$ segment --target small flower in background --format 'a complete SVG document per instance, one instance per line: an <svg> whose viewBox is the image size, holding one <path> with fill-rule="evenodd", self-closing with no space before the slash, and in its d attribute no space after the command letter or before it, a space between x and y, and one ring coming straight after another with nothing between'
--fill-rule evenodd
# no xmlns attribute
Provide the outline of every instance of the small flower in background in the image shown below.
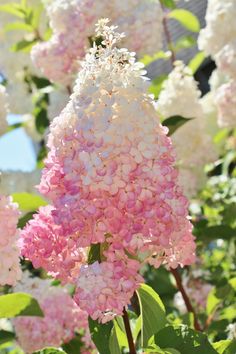
<svg viewBox="0 0 236 354"><path fill-rule="evenodd" d="M17 245L18 234L17 227L18 220L20 213L18 209L18 205L12 201L12 198L0 194L0 270L1 268L0 277L0 285L15 285L17 281L21 278L20 258L20 251Z"/></svg>

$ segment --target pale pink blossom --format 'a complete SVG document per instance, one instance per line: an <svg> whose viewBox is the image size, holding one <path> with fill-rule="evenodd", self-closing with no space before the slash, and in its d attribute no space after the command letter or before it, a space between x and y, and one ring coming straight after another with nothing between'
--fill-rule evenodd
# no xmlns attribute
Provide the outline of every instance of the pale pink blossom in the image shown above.
<svg viewBox="0 0 236 354"><path fill-rule="evenodd" d="M11 197L0 195L0 285L15 285L16 281L20 279L21 275L21 271L19 261L20 253L19 249L16 244L17 239L18 235L17 227L18 219L20 214L18 208L18 204L14 203Z"/></svg>

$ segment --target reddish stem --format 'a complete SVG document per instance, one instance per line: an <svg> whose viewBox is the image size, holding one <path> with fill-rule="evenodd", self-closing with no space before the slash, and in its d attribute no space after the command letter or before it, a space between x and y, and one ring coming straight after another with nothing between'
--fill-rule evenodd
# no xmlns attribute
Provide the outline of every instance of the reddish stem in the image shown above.
<svg viewBox="0 0 236 354"><path fill-rule="evenodd" d="M171 269L171 273L172 273L176 281L177 287L181 293L185 303L188 312L192 312L194 317L194 328L199 331L202 331L202 329L197 318L197 315L194 309L186 292L182 283L181 275L180 274L177 269Z"/></svg>
<svg viewBox="0 0 236 354"><path fill-rule="evenodd" d="M128 314L125 308L123 310L123 319L125 327L127 337L129 348L129 354L136 354L136 351L133 339L131 328L130 326Z"/></svg>
<svg viewBox="0 0 236 354"><path fill-rule="evenodd" d="M166 10L163 4L161 4L164 13L163 20L163 24L164 32L169 49L171 53L171 61L172 67L173 67L175 60L176 62L176 57L175 53L173 49L173 45L170 32L168 27L166 14Z"/></svg>

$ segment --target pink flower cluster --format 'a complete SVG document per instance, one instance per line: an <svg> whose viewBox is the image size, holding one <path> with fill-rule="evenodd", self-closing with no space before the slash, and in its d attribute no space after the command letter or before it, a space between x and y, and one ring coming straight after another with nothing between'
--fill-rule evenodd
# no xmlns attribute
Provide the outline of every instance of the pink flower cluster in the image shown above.
<svg viewBox="0 0 236 354"><path fill-rule="evenodd" d="M18 234L17 229L18 218L20 214L18 209L18 205L12 201L11 197L0 195L0 285L15 285L16 281L20 279L21 275L21 271L20 267L19 262L20 251L16 243Z"/></svg>
<svg viewBox="0 0 236 354"><path fill-rule="evenodd" d="M80 275L77 284L77 291L75 295L75 300L81 308L85 310L94 319L99 319L102 323L112 320L117 314L121 315L123 312L123 308L129 303L134 291L142 281L142 277L137 272L139 268L139 262L132 260L127 260L127 262L114 260L114 262L108 261L110 262L105 261L101 263L96 262L92 264L81 267Z"/></svg>
<svg viewBox="0 0 236 354"><path fill-rule="evenodd" d="M42 208L22 233L22 254L30 259L35 266L42 266L66 282L71 281L77 284L76 302L94 318L104 322L121 313L124 306L128 304L133 293L139 286L142 279L138 274L139 269L145 261L157 266L164 264L169 267L191 264L195 258L195 246L191 223L187 218L188 203L177 183L178 173L174 167L175 159L170 138L166 137L167 129L160 125L152 100L147 93L147 83L141 63L136 63L133 54L124 49L117 49L114 45L123 38L107 25L107 20L100 20L97 26L97 34L104 38L103 46L98 47L94 46L87 55L69 103L58 118L53 121L48 143L50 151L46 160L40 187L41 193L51 201L54 207ZM83 250L95 244L101 244L101 260L93 265L86 265Z"/></svg>
<svg viewBox="0 0 236 354"><path fill-rule="evenodd" d="M74 333L88 328L88 318L87 313L79 308L64 288L50 286L50 281L37 278L31 278L25 271L22 283L21 283L16 286L15 291L28 292L37 299L44 313L44 317L18 317L13 320L14 327L16 332L17 340L22 349L27 353L32 353L48 346L58 347L63 343L67 343L76 335ZM91 340L89 344L88 338L85 337L88 345L92 345Z"/></svg>
<svg viewBox="0 0 236 354"><path fill-rule="evenodd" d="M137 51L138 55L153 54L161 49L162 43L162 11L158 1L142 0L128 0L130 1L118 0L101 1L93 0L56 0L47 4L47 10L53 32L51 39L47 42L40 43L33 47L32 54L32 59L36 66L42 70L43 74L51 80L58 82L64 85L70 85L78 72L79 64L79 60L83 59L87 49L91 46L89 41L94 35L94 27L99 18L104 17L110 18L114 24L119 25L120 29L128 35L125 44L132 50Z"/></svg>

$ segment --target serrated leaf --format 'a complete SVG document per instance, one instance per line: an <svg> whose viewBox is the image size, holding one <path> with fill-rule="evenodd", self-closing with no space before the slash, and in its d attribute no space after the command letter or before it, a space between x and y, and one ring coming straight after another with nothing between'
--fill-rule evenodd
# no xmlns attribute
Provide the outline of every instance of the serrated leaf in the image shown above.
<svg viewBox="0 0 236 354"><path fill-rule="evenodd" d="M9 331L1 330L0 331L0 344L3 344L10 341L14 340L16 336L15 337L15 333Z"/></svg>
<svg viewBox="0 0 236 354"><path fill-rule="evenodd" d="M49 347L47 348L45 348L39 351L32 353L35 354L67 354L62 350L57 348Z"/></svg>
<svg viewBox="0 0 236 354"><path fill-rule="evenodd" d="M201 65L204 61L206 57L204 52L201 52L197 53L193 59L189 62L188 66L191 70L193 74L195 74Z"/></svg>
<svg viewBox="0 0 236 354"><path fill-rule="evenodd" d="M137 289L137 294L139 301L141 316L141 322L142 320L141 329L141 340L142 346L147 346L149 338L150 338L162 328L165 326L166 322L165 308L159 296L152 288L145 284L142 284L138 290Z"/></svg>
<svg viewBox="0 0 236 354"><path fill-rule="evenodd" d="M171 347L177 350L182 354L217 354L216 350L212 347L206 335L202 333L189 328L185 325L181 325L177 326L169 326L162 329L155 335L155 343L162 348L167 348L171 343Z"/></svg>
<svg viewBox="0 0 236 354"><path fill-rule="evenodd" d="M43 317L43 313L37 301L33 297L28 294L24 293L12 293L14 294L9 294L0 296L0 318L11 318L19 316L32 316Z"/></svg>
<svg viewBox="0 0 236 354"><path fill-rule="evenodd" d="M24 192L22 193L16 193L12 194L13 200L14 202L18 203L19 206L21 210L26 211L33 211L37 209L42 206L46 206L48 204L41 196L34 194Z"/></svg>
<svg viewBox="0 0 236 354"><path fill-rule="evenodd" d="M89 325L91 337L98 350L100 354L112 354L109 348L109 340L113 326L112 322L109 322L105 324L101 324L97 321L93 320L89 317Z"/></svg>
<svg viewBox="0 0 236 354"><path fill-rule="evenodd" d="M177 20L183 26L190 31L195 32L199 32L200 28L200 23L197 17L191 12L185 9L175 9L169 13L168 16L170 18Z"/></svg>
<svg viewBox="0 0 236 354"><path fill-rule="evenodd" d="M168 118L163 121L162 120L162 125L167 127L169 129L168 136L170 136L179 128L193 119L194 118L185 118L181 116L173 116Z"/></svg>

